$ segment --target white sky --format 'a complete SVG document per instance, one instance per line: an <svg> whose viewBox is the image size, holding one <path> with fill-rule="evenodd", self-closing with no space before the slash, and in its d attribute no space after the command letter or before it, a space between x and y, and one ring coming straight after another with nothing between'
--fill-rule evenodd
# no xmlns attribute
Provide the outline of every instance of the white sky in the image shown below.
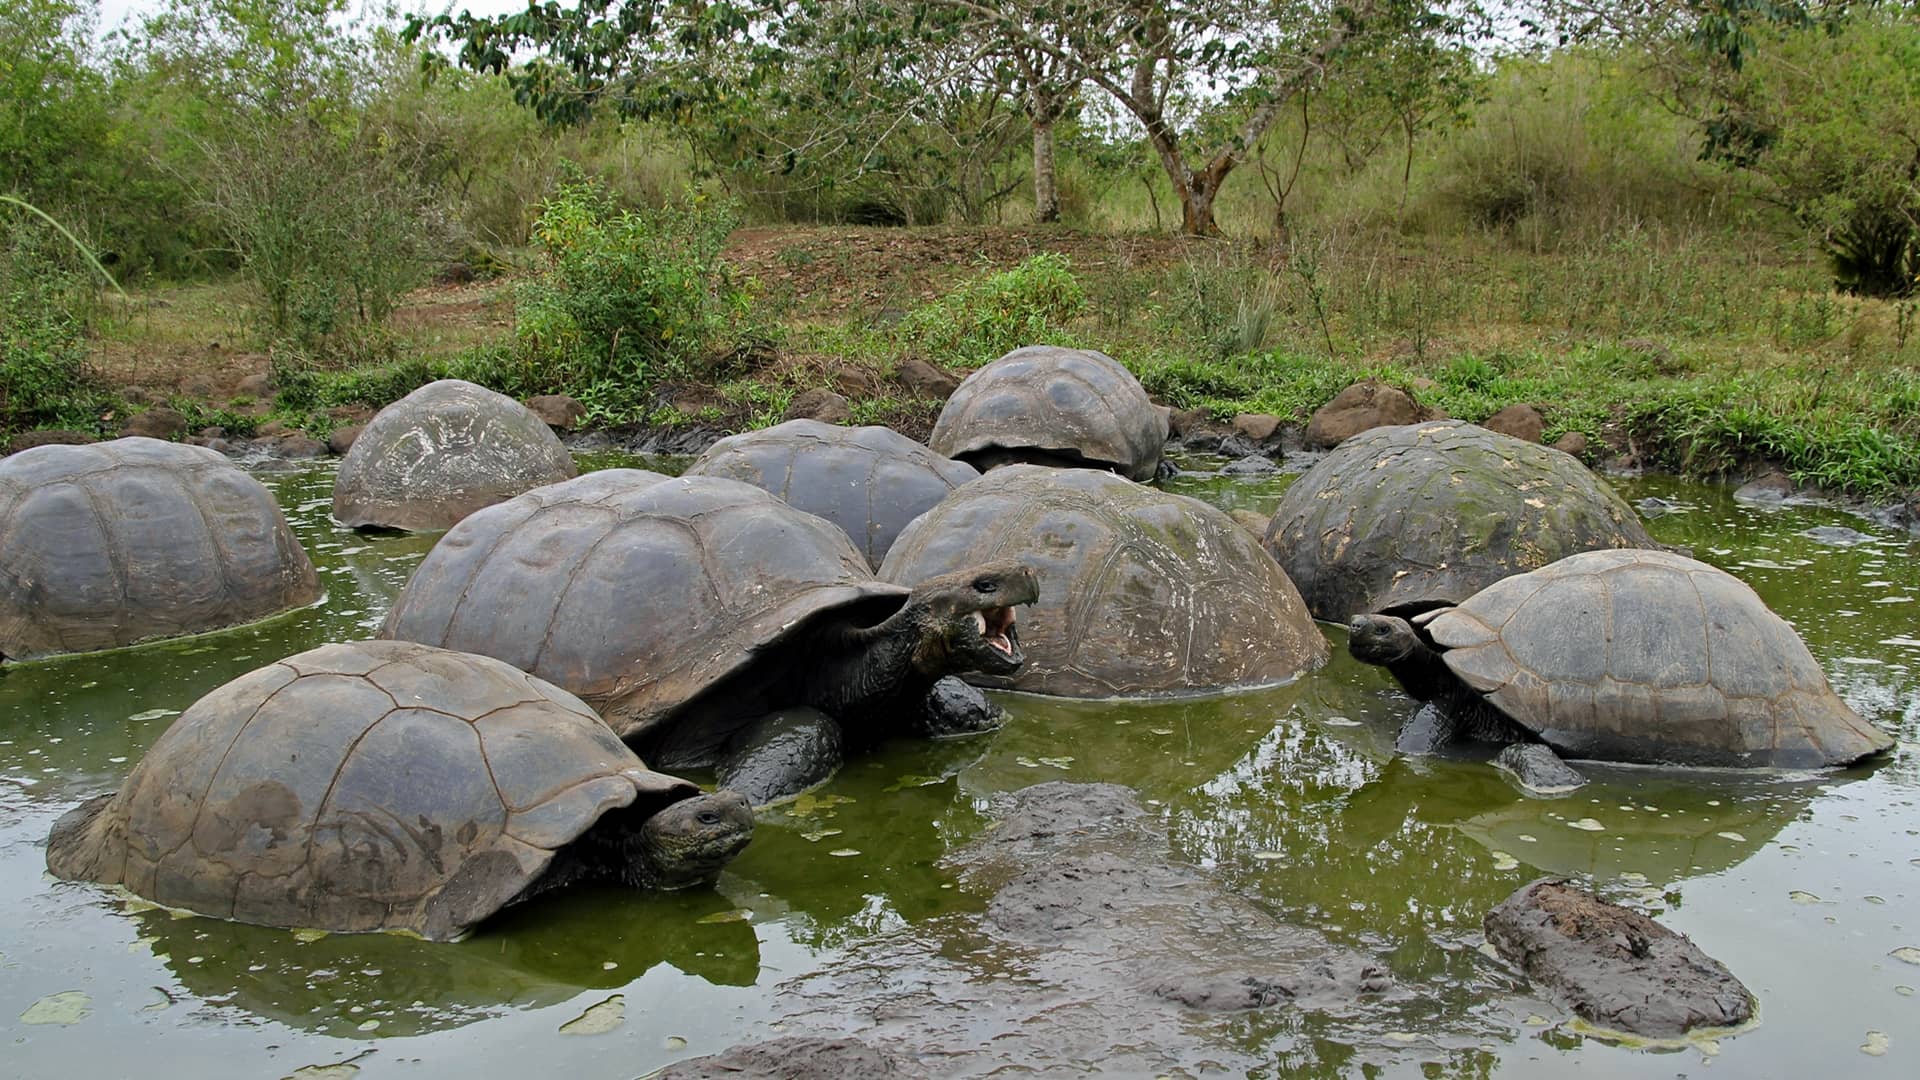
<svg viewBox="0 0 1920 1080"><path fill-rule="evenodd" d="M528 0L396 0L396 6L404 11L415 10L439 11L450 6L455 10L466 10L483 15L499 14L524 10ZM137 17L157 11L164 6L163 0L98 0L99 12L98 30L103 33L119 28L131 15ZM366 9L377 9L383 5L377 0L350 0L350 8L356 15Z"/></svg>

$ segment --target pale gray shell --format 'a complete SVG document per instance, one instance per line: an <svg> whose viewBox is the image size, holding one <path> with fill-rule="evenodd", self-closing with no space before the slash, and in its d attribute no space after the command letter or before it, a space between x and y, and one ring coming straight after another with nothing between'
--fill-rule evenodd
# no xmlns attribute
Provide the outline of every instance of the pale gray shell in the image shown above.
<svg viewBox="0 0 1920 1080"><path fill-rule="evenodd" d="M574 461L550 428L522 404L478 385L458 380L440 380L419 388L373 416L340 463L333 492L333 516L344 525L424 531L447 529L474 511L539 486L575 476Z"/></svg>
<svg viewBox="0 0 1920 1080"><path fill-rule="evenodd" d="M1039 602L1019 614L1018 633L1028 660L1019 673L1002 681L969 674L968 681L1046 694L1092 698L1191 693L1282 682L1323 664L1330 649L1285 573L1233 519L1207 503L1153 489L1107 472L1010 464L959 489L907 528L882 565L882 579L909 586L938 575L996 559L1017 559L1037 571Z"/></svg>
<svg viewBox="0 0 1920 1080"><path fill-rule="evenodd" d="M648 770L577 697L498 661L404 642L374 641L326 645L268 665L217 688L187 709L135 767L118 792L86 803L57 822L48 843L48 867L58 876L120 885L156 903L250 923L347 931L405 929L437 941L455 937L514 898L545 870L556 852L614 808L636 806L645 812L699 793L695 784Z"/></svg>
<svg viewBox="0 0 1920 1080"><path fill-rule="evenodd" d="M0 657L16 660L123 646L149 639L196 633L244 623L317 600L322 592L314 569L267 488L213 450L137 437L90 445L47 445L0 459Z"/></svg>
<svg viewBox="0 0 1920 1080"><path fill-rule="evenodd" d="M1744 583L1715 567L1672 553L1644 550L1607 550L1577 554L1487 587L1459 606L1418 618L1451 669L1472 688L1567 757L1705 765L1807 768L1849 763L1892 746L1892 742L1839 699L1800 637Z"/></svg>
<svg viewBox="0 0 1920 1080"><path fill-rule="evenodd" d="M1153 404L1137 379L1123 365L1101 352L1036 345L1016 349L970 374L950 396L928 441L935 453L962 460L990 452L1032 450L1095 467L1111 469L1139 481L1154 478L1168 433L1168 416Z"/></svg>

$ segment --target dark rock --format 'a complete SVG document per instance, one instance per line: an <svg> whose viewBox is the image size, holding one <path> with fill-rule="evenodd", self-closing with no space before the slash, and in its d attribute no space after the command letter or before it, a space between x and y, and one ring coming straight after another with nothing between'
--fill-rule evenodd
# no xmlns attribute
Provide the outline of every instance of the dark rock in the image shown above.
<svg viewBox="0 0 1920 1080"><path fill-rule="evenodd" d="M1525 404L1514 404L1500 410L1488 418L1481 426L1493 431L1536 443L1541 441L1545 429L1544 419L1533 406Z"/></svg>
<svg viewBox="0 0 1920 1080"><path fill-rule="evenodd" d="M1791 479L1782 472L1774 471L1747 483L1736 490L1733 496L1736 501L1769 505L1781 504L1794 494L1795 489Z"/></svg>
<svg viewBox="0 0 1920 1080"><path fill-rule="evenodd" d="M204 375L192 375L181 382L181 392L191 397L204 400L213 400L219 393L219 388L212 378Z"/></svg>
<svg viewBox="0 0 1920 1080"><path fill-rule="evenodd" d="M896 371L896 377L914 398L924 400L946 400L958 386L961 380L920 358L911 358L901 362Z"/></svg>
<svg viewBox="0 0 1920 1080"><path fill-rule="evenodd" d="M176 439L186 432L188 424L184 414L165 406L155 406L131 417L120 433L123 436L142 436L166 440Z"/></svg>
<svg viewBox="0 0 1920 1080"><path fill-rule="evenodd" d="M562 394L535 395L524 403L540 420L559 433L572 432L578 425L586 411L584 405L570 396Z"/></svg>
<svg viewBox="0 0 1920 1080"><path fill-rule="evenodd" d="M277 438L295 433L300 430L282 421L273 420L259 426L256 431L256 436L265 439Z"/></svg>
<svg viewBox="0 0 1920 1080"><path fill-rule="evenodd" d="M1585 462L1590 450L1590 443L1586 436L1579 432L1566 432L1551 447Z"/></svg>
<svg viewBox="0 0 1920 1080"><path fill-rule="evenodd" d="M1636 510L1644 517L1651 518L1664 516L1674 513L1683 512L1686 508L1681 504L1657 497L1650 496L1637 501L1633 504Z"/></svg>
<svg viewBox="0 0 1920 1080"><path fill-rule="evenodd" d="M353 443L364 429L364 424L354 424L336 428L329 434L327 441L327 448L330 453L337 455L344 455L351 447Z"/></svg>
<svg viewBox="0 0 1920 1080"><path fill-rule="evenodd" d="M161 405L166 403L167 399L165 394L143 386L134 385L122 388L119 392L121 398L130 403L140 405Z"/></svg>
<svg viewBox="0 0 1920 1080"><path fill-rule="evenodd" d="M928 1070L912 1065L903 1057L850 1038L790 1037L737 1045L717 1054L675 1063L651 1075L658 1080L842 1080L846 1078L870 1078L881 1079L929 1076Z"/></svg>
<svg viewBox="0 0 1920 1080"><path fill-rule="evenodd" d="M1606 902L1559 879L1544 878L1522 887L1484 918L1486 935L1500 954L1561 1003L1590 1022L1611 1029L1648 1037L1679 1037L1696 1028L1736 1027L1753 1017L1753 996L1730 972L1687 939L1643 915Z"/></svg>
<svg viewBox="0 0 1920 1080"><path fill-rule="evenodd" d="M1238 433L1229 433L1220 437L1211 452L1224 456L1236 458L1244 458L1262 454L1262 449Z"/></svg>
<svg viewBox="0 0 1920 1080"><path fill-rule="evenodd" d="M1209 425L1208 413L1202 409L1170 409L1168 413L1169 429L1169 437L1175 439L1183 439L1191 435L1205 431Z"/></svg>
<svg viewBox="0 0 1920 1080"><path fill-rule="evenodd" d="M882 396L882 387L878 378L869 370L853 366L842 366L834 370L830 377L831 384L835 390L856 400L868 400Z"/></svg>
<svg viewBox="0 0 1920 1080"><path fill-rule="evenodd" d="M1256 453L1236 459L1222 468L1221 472L1226 475L1241 476L1266 475L1278 472L1280 468L1270 458Z"/></svg>
<svg viewBox="0 0 1920 1080"><path fill-rule="evenodd" d="M1374 380L1370 380L1348 386L1313 415L1308 424L1307 441L1311 447L1331 448L1352 435L1377 427L1415 423L1427 417L1413 399L1402 390Z"/></svg>
<svg viewBox="0 0 1920 1080"><path fill-rule="evenodd" d="M1876 537L1850 528L1838 526L1818 526L1802 530L1799 535L1828 546L1849 547L1873 542Z"/></svg>
<svg viewBox="0 0 1920 1080"><path fill-rule="evenodd" d="M329 454L328 445L299 432L295 432L272 441L268 450L273 456L285 459L300 460L324 457Z"/></svg>
<svg viewBox="0 0 1920 1080"><path fill-rule="evenodd" d="M1278 417L1267 414L1239 414L1234 417L1231 425L1235 432L1256 443L1262 443L1274 437L1282 423Z"/></svg>
<svg viewBox="0 0 1920 1080"><path fill-rule="evenodd" d="M851 419L850 403L845 397L830 390L816 387L804 390L795 395L784 415L783 420L811 419L830 424L842 424Z"/></svg>
<svg viewBox="0 0 1920 1080"><path fill-rule="evenodd" d="M3 455L9 455L40 446L51 445L86 445L97 441L93 436L76 431L55 429L22 432L12 436L6 444Z"/></svg>
<svg viewBox="0 0 1920 1080"><path fill-rule="evenodd" d="M224 437L191 436L182 441L190 444L207 448L219 453L232 455L235 448L230 440Z"/></svg>
<svg viewBox="0 0 1920 1080"><path fill-rule="evenodd" d="M200 439L217 439L224 440L229 437L229 431L224 427L217 425L212 425L204 428L196 433Z"/></svg>
<svg viewBox="0 0 1920 1080"><path fill-rule="evenodd" d="M258 401L272 400L274 393L274 385L269 373L254 373L241 378L234 387L233 396L249 398Z"/></svg>

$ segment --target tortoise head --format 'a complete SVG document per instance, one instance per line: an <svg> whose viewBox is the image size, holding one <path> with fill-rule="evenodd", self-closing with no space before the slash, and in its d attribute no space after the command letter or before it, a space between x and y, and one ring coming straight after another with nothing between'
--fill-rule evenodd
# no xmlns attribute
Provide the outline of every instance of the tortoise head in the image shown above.
<svg viewBox="0 0 1920 1080"><path fill-rule="evenodd" d="M925 580L915 587L908 606L922 612L922 631L914 658L916 669L934 676L972 671L998 675L1010 674L1021 667L1025 658L1019 644L1014 612L1015 605L1036 603L1040 591L1034 570L1015 561L989 563Z"/></svg>
<svg viewBox="0 0 1920 1080"><path fill-rule="evenodd" d="M624 874L630 884L662 889L684 888L710 881L745 847L752 835L755 820L746 798L729 790L683 798L658 809L628 838L627 849L628 861Z"/></svg>
<svg viewBox="0 0 1920 1080"><path fill-rule="evenodd" d="M1405 619L1384 614L1361 614L1353 617L1348 624L1349 635L1348 650L1354 658L1366 663L1385 666L1391 666L1412 656L1422 645L1416 629Z"/></svg>

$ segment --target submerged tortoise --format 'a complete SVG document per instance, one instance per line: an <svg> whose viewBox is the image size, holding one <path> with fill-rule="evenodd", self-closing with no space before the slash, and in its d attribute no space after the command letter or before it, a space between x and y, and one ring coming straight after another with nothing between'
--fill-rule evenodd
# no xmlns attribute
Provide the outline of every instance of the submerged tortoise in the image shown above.
<svg viewBox="0 0 1920 1080"><path fill-rule="evenodd" d="M1017 558L1039 574L1040 594L1026 644L1028 663L1017 673L984 672L971 681L1037 693L1093 698L1195 692L1282 682L1322 664L1330 649L1285 573L1230 516L1196 499L1158 491L1110 473L1011 464L963 487L907 528L883 564L883 579L908 585L982 561Z"/></svg>
<svg viewBox="0 0 1920 1080"><path fill-rule="evenodd" d="M373 641L323 646L257 669L209 693L183 713L138 764L118 792L88 801L56 821L48 841L47 867L59 877L119 884L155 903L249 923L346 931L407 930L433 940L451 940L501 908L581 880L610 880L648 888L680 888L711 879L750 839L754 820L743 799L729 793L704 795L688 781L650 771L575 696L495 660L402 642Z"/></svg>
<svg viewBox="0 0 1920 1080"><path fill-rule="evenodd" d="M1033 601L1037 588L1031 571L1007 562L968 568L913 589L879 583L842 530L751 485L718 477L665 478L628 470L623 477L597 473L534 491L474 514L441 539L403 589L381 635L495 656L580 694L647 760L666 768L717 766L724 785L762 804L818 783L837 766L844 743L863 743L894 732L981 726L996 714L974 690L961 715L928 716L936 681L959 671L1011 672L1023 662L1012 607Z"/></svg>
<svg viewBox="0 0 1920 1080"><path fill-rule="evenodd" d="M549 427L530 410L513 399L464 380L440 380L423 386L381 410L364 428L340 463L333 491L332 515L345 526L425 531L446 529L476 510L533 488L575 476L575 463Z"/></svg>
<svg viewBox="0 0 1920 1080"><path fill-rule="evenodd" d="M1891 748L1892 740L1854 713L1834 692L1799 636L1744 583L1715 567L1667 551L1621 550L1581 553L1485 588L1458 606L1432 610L1408 620L1370 613L1351 620L1349 649L1361 661L1386 666L1411 696L1435 706L1420 710L1401 733L1402 749L1419 752L1461 738L1510 745L1502 760L1530 787L1547 790L1577 785L1580 779L1544 751L1577 758L1638 763L1804 769L1846 765Z"/></svg>
<svg viewBox="0 0 1920 1080"><path fill-rule="evenodd" d="M980 475L971 465L934 454L927 447L883 426L850 428L802 419L719 440L692 464L684 475L724 476L762 487L800 510L823 517L842 528L876 568L902 529L956 488Z"/></svg>
<svg viewBox="0 0 1920 1080"><path fill-rule="evenodd" d="M1013 462L1110 470L1140 481L1155 477L1168 433L1168 415L1152 403L1136 377L1111 357L1097 351L1035 345L1017 349L970 374L950 396L928 441L934 452L969 463L983 470Z"/></svg>
<svg viewBox="0 0 1920 1080"><path fill-rule="evenodd" d="M267 488L219 454L205 448L132 437L91 445L51 445L30 449L0 460L0 659L20 660L123 646L149 639L197 633L244 623L315 601L322 595L316 572Z"/></svg>
<svg viewBox="0 0 1920 1080"><path fill-rule="evenodd" d="M1567 555L1594 549L1658 547L1631 508L1574 458L1558 451L1455 420L1376 428L1348 438L1290 486L1267 529L1266 545L1297 585L1316 618L1343 622L1354 614L1380 612L1404 615L1460 602L1504 577L1538 568Z"/></svg>

